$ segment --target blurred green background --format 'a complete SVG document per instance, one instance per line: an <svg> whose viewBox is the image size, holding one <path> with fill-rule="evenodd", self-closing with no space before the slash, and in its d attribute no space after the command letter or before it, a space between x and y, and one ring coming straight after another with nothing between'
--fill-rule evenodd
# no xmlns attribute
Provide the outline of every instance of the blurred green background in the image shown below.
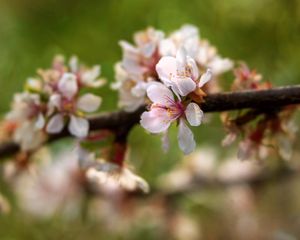
<svg viewBox="0 0 300 240"><path fill-rule="evenodd" d="M174 30L187 23L194 24L200 28L201 37L209 39L211 43L217 47L221 55L236 60L243 60L263 74L266 79L277 85L298 84L300 77L300 0L263 0L259 1L245 0L202 0L194 1L166 0L162 1L120 0L92 0L86 1L72 0L0 0L0 111L3 115L9 108L10 101L14 93L21 90L27 77L34 76L37 68L50 66L53 56L57 54L63 54L68 57L74 54L88 65L102 64L102 76L106 77L110 82L114 81L113 64L121 59L121 50L117 43L121 39L132 41L133 32L151 26L169 32ZM40 222L23 215L16 208L9 217L0 217L0 239L102 239L101 225L78 222L65 223L57 219L52 221ZM138 173L151 183L155 182L156 178L181 159L175 136L176 132L172 131L171 151L164 156L160 148L159 137L149 137L141 128L136 128L132 133L130 139L131 144L135 146L131 153L131 161L136 168ZM197 131L196 138L200 144L212 144L220 156L223 152L219 145L223 135L216 116L211 123ZM109 85L98 91L104 100L102 110L112 110L116 108L117 94L109 90ZM140 234L132 236L120 236L116 239L140 239Z"/></svg>

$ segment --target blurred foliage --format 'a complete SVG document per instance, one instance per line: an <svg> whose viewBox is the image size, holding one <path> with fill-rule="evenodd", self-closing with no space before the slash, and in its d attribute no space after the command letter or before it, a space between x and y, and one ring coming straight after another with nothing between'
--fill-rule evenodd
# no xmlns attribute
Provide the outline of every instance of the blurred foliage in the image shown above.
<svg viewBox="0 0 300 240"><path fill-rule="evenodd" d="M256 69L275 85L285 85L299 83L300 75L300 0L267 0L257 1L245 0L241 1L235 0L197 0L184 1L176 0L167 0L161 1L151 0L91 0L87 1L73 0L25 0L0 0L0 110L1 114L8 110L13 93L20 91L27 77L34 76L37 68L45 68L50 65L52 58L55 54L63 54L68 57L75 54L88 65L101 64L103 75L110 82L114 81L113 64L121 58L121 51L117 41L121 39L132 40L132 36L135 31L151 26L169 32L178 28L185 23L190 23L200 27L201 37L209 39L219 50L221 55L236 60L244 60L252 67ZM83 223L79 221L65 223L59 219L43 222L39 222L22 215L16 208L9 217L0 217L0 239L99 239L103 236L108 239L108 233L103 233L98 223ZM130 144L135 147L131 151L131 161L141 175L152 184L157 176L164 172L180 160L181 156L177 146L175 132L171 131L171 151L164 155L160 146L159 137L147 137L145 132L139 128L135 128L130 137ZM223 136L217 116L213 116L213 121L204 127L200 127L196 135L197 142L218 146ZM109 90L109 84L98 92L104 99L102 110L112 110L116 108L117 94ZM134 231L133 236L120 236L115 239L140 239L141 234L146 239L158 239L155 233L146 229L145 232Z"/></svg>

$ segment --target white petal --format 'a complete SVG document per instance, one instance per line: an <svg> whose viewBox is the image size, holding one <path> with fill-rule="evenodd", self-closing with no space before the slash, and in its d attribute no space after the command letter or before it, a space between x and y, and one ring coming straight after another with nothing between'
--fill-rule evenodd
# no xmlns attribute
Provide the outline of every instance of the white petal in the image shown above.
<svg viewBox="0 0 300 240"><path fill-rule="evenodd" d="M121 40L120 42L119 40L119 44L122 48L124 52L132 52L138 54L138 52L137 48L136 48L131 44L126 41Z"/></svg>
<svg viewBox="0 0 300 240"><path fill-rule="evenodd" d="M61 95L57 94L52 94L54 95L51 95L49 102L49 106L53 107L60 108L61 102Z"/></svg>
<svg viewBox="0 0 300 240"><path fill-rule="evenodd" d="M178 92L181 96L185 96L192 92L196 89L196 84L191 78L185 77L178 77L177 79L176 77L177 89L178 87Z"/></svg>
<svg viewBox="0 0 300 240"><path fill-rule="evenodd" d="M131 90L132 95L136 96L137 97L141 97L145 96L146 92L146 90L147 84L143 82L140 82L136 84Z"/></svg>
<svg viewBox="0 0 300 240"><path fill-rule="evenodd" d="M35 127L38 129L42 129L44 127L45 123L45 119L42 113L39 113L39 114L35 123Z"/></svg>
<svg viewBox="0 0 300 240"><path fill-rule="evenodd" d="M121 187L122 187L130 191L137 190L141 190L145 193L148 193L150 189L150 188L147 182L142 178L131 172L129 169L125 168L122 170L122 174L119 179Z"/></svg>
<svg viewBox="0 0 300 240"><path fill-rule="evenodd" d="M215 57L208 66L210 67L212 72L214 75L218 75L223 73L229 70L233 67L233 63L230 59L224 58L226 59L223 59L219 57Z"/></svg>
<svg viewBox="0 0 300 240"><path fill-rule="evenodd" d="M212 73L210 69L206 69L208 70L202 75L198 84L199 89L200 88L204 86L204 84L205 84L209 81L210 81L212 77Z"/></svg>
<svg viewBox="0 0 300 240"><path fill-rule="evenodd" d="M150 58L153 54L156 48L156 44L155 43L151 43L151 42L147 44L145 44L145 45L140 48L142 49L140 49L142 53L146 58Z"/></svg>
<svg viewBox="0 0 300 240"><path fill-rule="evenodd" d="M49 98L48 105L47 116L49 116L53 114L56 108L59 109L61 108L61 95L57 94L53 94L52 96L51 94L50 100Z"/></svg>
<svg viewBox="0 0 300 240"><path fill-rule="evenodd" d="M178 140L180 149L187 155L194 151L196 144L193 135L192 131L188 128L183 119L181 119L179 125Z"/></svg>
<svg viewBox="0 0 300 240"><path fill-rule="evenodd" d="M203 116L203 112L200 108L196 103L189 103L185 111L185 113L187 120L191 126L199 126L201 123Z"/></svg>
<svg viewBox="0 0 300 240"><path fill-rule="evenodd" d="M165 39L161 41L160 40L159 47L159 51L162 56L175 56L176 54L176 46L174 42L170 39Z"/></svg>
<svg viewBox="0 0 300 240"><path fill-rule="evenodd" d="M57 114L50 118L50 119L48 123L46 128L46 132L54 134L54 133L58 133L61 132L64 126L64 120L62 115L61 114Z"/></svg>
<svg viewBox="0 0 300 240"><path fill-rule="evenodd" d="M199 70L197 65L194 59L190 57L187 57L188 66L191 68L192 76L191 76L193 80L197 80L199 77Z"/></svg>
<svg viewBox="0 0 300 240"><path fill-rule="evenodd" d="M176 59L173 57L168 56L166 57L162 57L159 61L156 66L156 70L159 77L162 82L168 86L172 83L171 78L176 76L177 72L177 66Z"/></svg>
<svg viewBox="0 0 300 240"><path fill-rule="evenodd" d="M70 99L76 94L78 90L78 86L77 82L76 77L74 74L70 73L65 73L60 80L58 84L58 88L63 95Z"/></svg>
<svg viewBox="0 0 300 240"><path fill-rule="evenodd" d="M72 135L77 137L79 138L83 138L87 136L88 134L89 127L89 123L87 119L82 118L71 115L70 123L69 123L68 127L69 131Z"/></svg>
<svg viewBox="0 0 300 240"><path fill-rule="evenodd" d="M93 83L100 74L101 72L101 67L98 65L97 65L95 66L91 69L84 72L81 77L83 83L87 85L88 86L90 86L91 83L93 86Z"/></svg>
<svg viewBox="0 0 300 240"><path fill-rule="evenodd" d="M184 47L181 47L177 52L176 57L177 69L180 71L184 71L187 64L187 55L186 51Z"/></svg>
<svg viewBox="0 0 300 240"><path fill-rule="evenodd" d="M168 114L166 111L162 111L161 109L161 113L158 113L158 110L152 109L152 110L148 112L144 112L141 116L140 125L148 131L152 133L160 133L166 131L169 127L171 123L171 119L169 119Z"/></svg>
<svg viewBox="0 0 300 240"><path fill-rule="evenodd" d="M156 84L148 87L147 91L147 95L152 102L160 104L164 106L167 106L174 101L174 97L172 92L166 86L162 84Z"/></svg>
<svg viewBox="0 0 300 240"><path fill-rule="evenodd" d="M102 99L100 97L89 93L82 96L78 99L77 106L79 109L85 112L92 112L96 111L99 107Z"/></svg>

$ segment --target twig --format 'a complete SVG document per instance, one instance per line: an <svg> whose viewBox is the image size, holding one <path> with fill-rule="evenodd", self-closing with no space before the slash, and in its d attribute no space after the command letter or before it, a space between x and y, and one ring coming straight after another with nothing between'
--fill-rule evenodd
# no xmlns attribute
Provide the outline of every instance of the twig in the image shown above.
<svg viewBox="0 0 300 240"><path fill-rule="evenodd" d="M253 90L237 92L233 92L210 94L204 98L204 102L200 106L204 112L216 112L236 110L251 108L254 109L259 109L265 111L276 110L283 106L295 104L300 104L300 85L293 85L295 86L290 86L275 88L268 90ZM116 131L114 132L123 131L128 132L133 126L139 122L141 113L147 108L142 106L135 111L130 113L123 111L119 111L108 113L100 114L96 116L89 118L90 126L90 131L105 129ZM11 142L0 145L0 158L3 158L18 152L20 148L18 144ZM69 136L67 129L65 129L62 133L49 136L48 142L50 142Z"/></svg>

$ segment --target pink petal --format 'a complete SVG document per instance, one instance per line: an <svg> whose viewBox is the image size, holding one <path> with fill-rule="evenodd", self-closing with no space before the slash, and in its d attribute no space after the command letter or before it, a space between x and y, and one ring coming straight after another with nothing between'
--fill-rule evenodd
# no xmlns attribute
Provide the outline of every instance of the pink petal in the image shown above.
<svg viewBox="0 0 300 240"><path fill-rule="evenodd" d="M177 75L177 62L175 58L173 57L168 56L166 57L162 57L159 61L156 66L156 70L159 77L162 82L168 86L170 86L170 84L172 84L171 78Z"/></svg>
<svg viewBox="0 0 300 240"><path fill-rule="evenodd" d="M88 134L89 127L89 123L87 119L78 117L71 115L70 123L69 123L68 127L69 131L72 135L77 137L79 138L83 138L87 136Z"/></svg>
<svg viewBox="0 0 300 240"><path fill-rule="evenodd" d="M151 133L160 133L166 131L169 127L171 123L172 120L168 115L167 111L162 110L152 109L152 110L148 112L144 112L141 116L141 118L140 122L141 126Z"/></svg>
<svg viewBox="0 0 300 240"><path fill-rule="evenodd" d="M187 77L180 77L176 78L176 83L178 91L178 92L181 96L185 96L192 92L196 89L196 84L191 78ZM174 92L175 91L177 90L173 88Z"/></svg>
<svg viewBox="0 0 300 240"><path fill-rule="evenodd" d="M180 149L187 155L194 151L196 144L193 135L192 131L188 128L183 119L181 119L179 125L178 140Z"/></svg>
<svg viewBox="0 0 300 240"><path fill-rule="evenodd" d="M177 51L176 58L177 70L182 71L184 71L187 64L187 53L184 47L182 47Z"/></svg>
<svg viewBox="0 0 300 240"><path fill-rule="evenodd" d="M199 77L199 70L197 65L194 59L190 57L187 58L187 63L190 68L191 68L192 76L191 76L193 80L197 80Z"/></svg>
<svg viewBox="0 0 300 240"><path fill-rule="evenodd" d="M61 114L57 114L50 118L50 119L48 123L46 128L46 132L50 133L52 134L61 132L64 126L64 122L63 117Z"/></svg>
<svg viewBox="0 0 300 240"><path fill-rule="evenodd" d="M219 57L215 57L208 66L211 68L212 72L214 75L218 75L223 73L229 70L233 67L233 63L230 59L224 58L226 59L223 59Z"/></svg>
<svg viewBox="0 0 300 240"><path fill-rule="evenodd" d="M79 109L85 112L93 112L97 110L101 104L102 99L100 97L90 93L86 93L88 94L85 94L78 99L77 106Z"/></svg>
<svg viewBox="0 0 300 240"><path fill-rule="evenodd" d="M173 94L165 85L161 84L157 84L153 85L150 85L147 90L147 94L150 100L154 103L160 104L161 105L166 106L170 105L170 103L174 102L174 98Z"/></svg>
<svg viewBox="0 0 300 240"><path fill-rule="evenodd" d="M200 88L204 86L207 82L211 80L212 76L212 73L210 69L206 69L208 70L202 75L198 84L199 89Z"/></svg>
<svg viewBox="0 0 300 240"><path fill-rule="evenodd" d="M58 84L58 88L61 93L65 96L70 99L74 97L78 90L78 86L77 82L76 77L74 74L70 73L65 73L59 81Z"/></svg>
<svg viewBox="0 0 300 240"><path fill-rule="evenodd" d="M187 120L191 126L199 126L201 123L203 116L203 112L200 108L196 103L189 103L185 111L185 113Z"/></svg>
<svg viewBox="0 0 300 240"><path fill-rule="evenodd" d="M45 123L45 119L42 113L39 113L37 119L35 123L35 127L38 129L42 129L44 127Z"/></svg>

